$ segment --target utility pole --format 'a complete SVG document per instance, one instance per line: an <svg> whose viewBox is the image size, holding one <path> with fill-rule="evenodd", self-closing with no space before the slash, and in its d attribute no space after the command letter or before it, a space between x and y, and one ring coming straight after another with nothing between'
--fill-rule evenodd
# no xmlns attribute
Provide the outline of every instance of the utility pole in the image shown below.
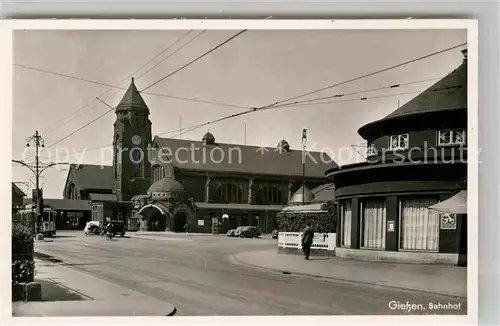
<svg viewBox="0 0 500 326"><path fill-rule="evenodd" d="M39 151L39 147L44 147L43 139L40 134L38 130L36 130L35 134L29 138L28 138L26 147L30 147L30 142L34 143L35 149L35 195L33 199L36 208L36 212L33 223L33 227L35 234L37 230L37 226L39 222L39 218L43 215L43 201L40 190L39 186L40 178L40 168Z"/></svg>
<svg viewBox="0 0 500 326"><path fill-rule="evenodd" d="M302 205L306 204L305 203L305 151L307 139L307 129L304 128L302 132L302 146L303 144L302 153Z"/></svg>

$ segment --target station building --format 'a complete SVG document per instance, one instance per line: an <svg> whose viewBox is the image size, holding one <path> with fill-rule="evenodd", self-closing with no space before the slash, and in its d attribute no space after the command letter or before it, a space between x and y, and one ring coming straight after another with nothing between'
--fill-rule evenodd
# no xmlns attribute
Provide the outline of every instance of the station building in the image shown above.
<svg viewBox="0 0 500 326"><path fill-rule="evenodd" d="M81 165L71 165L64 191L64 199L85 200L90 204L92 220L102 220L108 217L115 219L127 220L130 228L142 230L184 232L186 224L191 232L221 232L244 225L258 226L264 232L271 232L276 226L276 214L286 206L294 193L302 186L302 151L292 150L287 140L277 140L277 145L272 147L261 147L237 144L219 143L211 132L207 132L201 140L189 140L152 136L149 109L136 87L133 80L116 109L116 120L114 124L113 153L113 166ZM305 186L316 191L318 198L329 196L325 171L338 166L325 152L308 152L305 163ZM143 154L143 159L137 159Z"/></svg>
<svg viewBox="0 0 500 326"><path fill-rule="evenodd" d="M463 50L464 61L452 72L386 117L362 126L358 131L359 135L366 140L368 149L365 162L337 167L327 171L327 177L335 186L335 198L338 205L337 243L336 256L376 260L456 264L460 256L467 256L467 218L465 214L443 214L428 208L467 189L467 51Z"/></svg>

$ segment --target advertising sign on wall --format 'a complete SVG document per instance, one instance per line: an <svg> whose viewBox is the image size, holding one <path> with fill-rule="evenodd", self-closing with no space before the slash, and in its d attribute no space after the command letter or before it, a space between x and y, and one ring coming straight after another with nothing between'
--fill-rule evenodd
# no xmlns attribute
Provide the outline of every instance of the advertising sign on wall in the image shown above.
<svg viewBox="0 0 500 326"><path fill-rule="evenodd" d="M440 221L440 228L443 230L455 230L457 226L457 219L455 214L441 214Z"/></svg>

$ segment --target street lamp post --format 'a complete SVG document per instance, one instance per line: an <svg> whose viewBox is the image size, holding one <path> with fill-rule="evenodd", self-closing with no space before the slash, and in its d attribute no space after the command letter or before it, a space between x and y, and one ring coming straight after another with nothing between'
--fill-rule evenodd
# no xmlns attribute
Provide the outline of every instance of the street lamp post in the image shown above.
<svg viewBox="0 0 500 326"><path fill-rule="evenodd" d="M33 167L25 161L17 160L12 160L12 162L20 164L26 167L34 174L35 178L35 194L33 199L36 209L36 215L33 220L33 230L36 235L36 226L38 225L38 221L39 217L43 215L43 200L39 184L41 174L48 168L61 164L69 164L67 163L51 163L41 166L39 156L39 151L40 147L45 148L44 141L37 129L35 134L27 139L26 147L30 147L30 143L33 143L35 150L35 166Z"/></svg>

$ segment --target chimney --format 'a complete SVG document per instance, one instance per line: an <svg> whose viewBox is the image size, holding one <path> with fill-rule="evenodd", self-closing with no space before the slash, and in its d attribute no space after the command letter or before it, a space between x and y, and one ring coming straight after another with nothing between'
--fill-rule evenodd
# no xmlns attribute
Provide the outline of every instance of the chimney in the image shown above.
<svg viewBox="0 0 500 326"><path fill-rule="evenodd" d="M465 49L461 51L464 57L463 61L465 62L463 63L467 63L468 54L467 49Z"/></svg>

